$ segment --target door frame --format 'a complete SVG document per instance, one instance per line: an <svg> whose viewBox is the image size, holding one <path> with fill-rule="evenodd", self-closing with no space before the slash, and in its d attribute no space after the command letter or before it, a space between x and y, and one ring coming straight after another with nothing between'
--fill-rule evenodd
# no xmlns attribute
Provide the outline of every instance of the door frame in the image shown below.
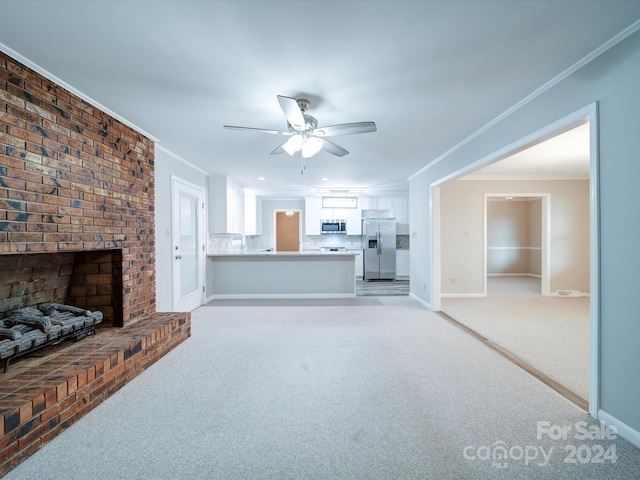
<svg viewBox="0 0 640 480"><path fill-rule="evenodd" d="M441 289L440 194L440 185L465 175L472 171L495 162L529 146L543 141L578 125L586 119L589 123L590 137L590 171L589 182L590 204L590 342L589 415L598 420L600 400L600 232L599 165L598 102L594 102L490 154L485 156L450 174L432 183L429 189L429 205L431 216L431 248L429 254L432 267L431 278L431 309L437 311L441 310Z"/></svg>
<svg viewBox="0 0 640 480"><path fill-rule="evenodd" d="M205 189L200 186L183 179L175 175L171 175L171 255L172 311L191 311L204 303L205 267ZM181 300L179 279L176 270L176 264L177 260L174 254L178 242L179 230L179 211L177 211L177 203L178 197L180 191L185 191L197 198L196 229L197 227L196 266L197 270L196 274L197 288L199 294L194 302L191 302L187 305L180 305Z"/></svg>
<svg viewBox="0 0 640 480"><path fill-rule="evenodd" d="M487 220L487 215L488 199L498 197L504 198L509 197L517 198L520 197L540 199L542 204L541 209L541 296L550 296L550 280L551 276L550 253L550 240L551 228L550 224L551 214L551 203L550 194L546 193L484 193L484 257L483 261L484 269L484 289L483 294L486 298L488 294L487 280L488 281L487 249L487 237L488 233Z"/></svg>

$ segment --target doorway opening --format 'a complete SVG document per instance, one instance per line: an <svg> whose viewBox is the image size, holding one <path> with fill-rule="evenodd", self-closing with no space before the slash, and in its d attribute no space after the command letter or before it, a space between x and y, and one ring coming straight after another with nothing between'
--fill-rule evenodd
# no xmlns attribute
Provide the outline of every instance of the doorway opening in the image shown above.
<svg viewBox="0 0 640 480"><path fill-rule="evenodd" d="M537 194L513 192L509 193L484 193L484 236L485 254L484 265L485 271L484 296L491 296L491 291L488 287L488 280L493 277L527 276L539 279L538 293L547 297L550 293L549 251L550 233L551 202L549 194Z"/></svg>
<svg viewBox="0 0 640 480"><path fill-rule="evenodd" d="M586 375L586 386L583 392L588 399L583 405L593 417L597 419L598 405L599 366L598 245L598 215L597 104L592 104L494 153L471 164L467 167L432 184L431 193L433 208L433 287L432 308L449 313L443 305L444 299L450 296L449 276L453 283L464 284L467 278L457 278L447 271L447 256L445 248L451 249L451 244L446 237L442 238L443 231L447 228L446 216L452 213L446 205L446 186L453 180L458 180L484 167L497 165L503 160L527 149L582 126L589 132L586 142L587 156L586 169L587 175L582 184L584 203L581 207L585 210L579 214L588 220L579 242L568 241L552 243L547 252L547 273L549 286L546 299L556 299L562 296L577 297L572 290L562 285L567 277L558 276L557 272L565 273L564 253L572 254L575 249L584 249L587 258L579 275L586 282L584 288L577 288L586 304L583 308L585 320L580 328L580 335L586 352L581 363ZM479 288L466 296L475 300L487 297L486 274L487 261L485 248L487 239L480 247L485 256L484 262L475 260L471 262L476 270L476 281L484 282L484 293ZM473 228L467 230L460 218L456 217L456 228L464 233L462 237L476 236ZM540 189L530 187L516 193L530 195ZM554 224L554 229L549 235L564 233L562 225ZM545 334L554 335L555 324L543 330ZM494 187L486 192L513 191ZM552 352L559 359L563 354L562 349ZM572 207L565 210L564 214L572 215ZM458 211L470 210L458 204ZM482 224L475 224L475 231L479 230ZM555 389L564 395L561 389L564 384ZM526 313L526 308L515 307ZM554 223L560 215L554 214ZM576 335L568 340L574 343ZM455 242L470 241L464 238ZM494 339L488 338L489 342L496 343ZM545 288L541 284L540 292ZM536 180L543 180L540 175ZM543 261L541 268L546 268ZM546 318L553 317L547 313Z"/></svg>

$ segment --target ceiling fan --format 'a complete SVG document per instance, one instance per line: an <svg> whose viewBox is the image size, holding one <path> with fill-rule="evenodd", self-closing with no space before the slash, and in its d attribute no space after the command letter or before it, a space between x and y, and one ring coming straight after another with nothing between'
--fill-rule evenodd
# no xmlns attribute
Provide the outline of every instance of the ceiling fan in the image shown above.
<svg viewBox="0 0 640 480"><path fill-rule="evenodd" d="M317 119L306 113L310 105L309 99L298 99L277 95L278 101L287 121L288 131L226 125L222 126L227 129L259 132L290 137L287 141L271 152L272 156L285 152L292 156L299 151L301 155L301 174L305 172L305 159L313 156L322 150L339 157L346 156L349 152L341 146L327 140L326 137L357 134L372 132L377 130L375 122L360 122L332 125L318 128Z"/></svg>

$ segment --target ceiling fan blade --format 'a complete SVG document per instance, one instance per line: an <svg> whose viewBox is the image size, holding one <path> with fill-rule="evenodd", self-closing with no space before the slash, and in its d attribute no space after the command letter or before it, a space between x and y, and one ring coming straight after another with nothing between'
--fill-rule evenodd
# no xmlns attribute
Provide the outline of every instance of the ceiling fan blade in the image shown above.
<svg viewBox="0 0 640 480"><path fill-rule="evenodd" d="M336 156L341 157L345 156L349 153L346 149L336 144L326 140L320 139L322 143L322 149Z"/></svg>
<svg viewBox="0 0 640 480"><path fill-rule="evenodd" d="M350 123L334 125L317 128L312 131L312 134L321 137L322 137L357 134L375 132L377 129L375 122L359 122L355 123Z"/></svg>
<svg viewBox="0 0 640 480"><path fill-rule="evenodd" d="M287 120L292 127L297 130L301 130L305 129L306 125L304 117L302 112L298 104L296 99L289 97L282 96L278 95L277 97L281 108L287 119Z"/></svg>
<svg viewBox="0 0 640 480"><path fill-rule="evenodd" d="M227 125L223 125L223 128L228 129L234 130L249 131L256 131L261 133L276 134L276 135L289 136L293 134L287 131L287 132L283 131L268 129L257 128Z"/></svg>
<svg viewBox="0 0 640 480"><path fill-rule="evenodd" d="M285 152L285 151L283 147L284 144L283 144L279 146L271 152L271 155L279 155Z"/></svg>

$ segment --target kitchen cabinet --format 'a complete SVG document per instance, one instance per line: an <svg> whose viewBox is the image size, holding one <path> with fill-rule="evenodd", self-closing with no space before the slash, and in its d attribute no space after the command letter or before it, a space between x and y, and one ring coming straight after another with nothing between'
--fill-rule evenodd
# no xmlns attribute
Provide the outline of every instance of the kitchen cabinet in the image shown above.
<svg viewBox="0 0 640 480"><path fill-rule="evenodd" d="M410 274L410 251L408 250L398 249L400 250L396 250L396 278L408 278Z"/></svg>
<svg viewBox="0 0 640 480"><path fill-rule="evenodd" d="M304 214L305 220L305 235L320 235L321 233L320 229L321 227L320 223L322 218L321 197L305 197L305 210Z"/></svg>
<svg viewBox="0 0 640 480"><path fill-rule="evenodd" d="M244 199L244 188L233 182L226 176L215 175L210 177L210 195L211 207L209 210L209 224L211 233L223 233L240 234L244 233L245 224Z"/></svg>
<svg viewBox="0 0 640 480"><path fill-rule="evenodd" d="M347 231L347 235L355 235L359 236L362 232L361 223L361 208L350 208L348 209L344 209L344 217L346 221Z"/></svg>
<svg viewBox="0 0 640 480"><path fill-rule="evenodd" d="M362 197L362 209L381 210L394 210L394 198L390 197L380 197L369 196L365 197Z"/></svg>
<svg viewBox="0 0 640 480"><path fill-rule="evenodd" d="M256 196L253 192L245 191L244 194L244 235L260 235L262 232L261 225L258 224L258 204Z"/></svg>
<svg viewBox="0 0 640 480"><path fill-rule="evenodd" d="M409 234L409 223L408 198L403 196L383 197L362 197L362 210L388 210L392 211L397 223L396 228L396 234Z"/></svg>

